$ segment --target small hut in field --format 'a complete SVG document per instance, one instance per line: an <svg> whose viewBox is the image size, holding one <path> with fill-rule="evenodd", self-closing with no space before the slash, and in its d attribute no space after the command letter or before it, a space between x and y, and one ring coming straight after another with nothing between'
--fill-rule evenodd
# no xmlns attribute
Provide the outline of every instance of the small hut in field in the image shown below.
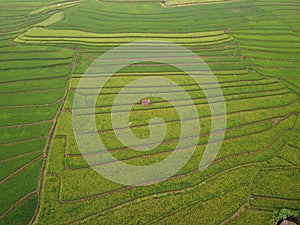
<svg viewBox="0 0 300 225"><path fill-rule="evenodd" d="M151 100L149 99L144 99L141 101L141 105L142 105L146 106L151 104Z"/></svg>

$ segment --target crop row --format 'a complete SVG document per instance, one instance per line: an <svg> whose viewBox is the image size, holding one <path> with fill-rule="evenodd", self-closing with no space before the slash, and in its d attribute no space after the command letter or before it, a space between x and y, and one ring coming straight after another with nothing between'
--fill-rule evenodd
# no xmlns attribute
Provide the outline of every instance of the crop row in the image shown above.
<svg viewBox="0 0 300 225"><path fill-rule="evenodd" d="M176 40L176 43L187 44L193 44L197 43L197 46L202 45L207 45L216 43L220 43L232 40L229 36L222 31L208 32L196 33L192 33L183 35L173 34L146 34L134 33L110 34L98 34L79 31L73 30L49 30L42 28L32 28L17 38L16 41L20 42L31 43L39 43L43 42L52 43L79 43L91 45L115 45L118 43L125 43L144 40L149 40L172 41Z"/></svg>
<svg viewBox="0 0 300 225"><path fill-rule="evenodd" d="M216 4L221 3L223 4L233 2L238 0L195 0L191 1L185 0L172 0L170 1L169 1L164 5L169 7L176 6L186 6L202 4Z"/></svg>

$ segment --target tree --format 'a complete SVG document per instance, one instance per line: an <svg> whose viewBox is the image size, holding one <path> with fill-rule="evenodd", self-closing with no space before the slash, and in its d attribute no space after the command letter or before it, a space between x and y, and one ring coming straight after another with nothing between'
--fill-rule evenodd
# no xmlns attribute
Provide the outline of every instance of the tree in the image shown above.
<svg viewBox="0 0 300 225"><path fill-rule="evenodd" d="M300 211L292 211L284 208L278 211L274 211L272 220L268 223L271 225L275 225L282 221L286 219L293 218L298 224L300 220Z"/></svg>

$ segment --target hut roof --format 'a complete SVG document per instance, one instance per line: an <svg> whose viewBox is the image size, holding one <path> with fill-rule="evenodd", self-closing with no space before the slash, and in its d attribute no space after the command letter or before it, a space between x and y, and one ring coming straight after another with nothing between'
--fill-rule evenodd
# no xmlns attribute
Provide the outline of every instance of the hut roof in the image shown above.
<svg viewBox="0 0 300 225"><path fill-rule="evenodd" d="M151 103L150 99L143 99L141 103L143 105L149 105Z"/></svg>
<svg viewBox="0 0 300 225"><path fill-rule="evenodd" d="M297 225L297 224L288 220L284 220L279 224L282 225Z"/></svg>

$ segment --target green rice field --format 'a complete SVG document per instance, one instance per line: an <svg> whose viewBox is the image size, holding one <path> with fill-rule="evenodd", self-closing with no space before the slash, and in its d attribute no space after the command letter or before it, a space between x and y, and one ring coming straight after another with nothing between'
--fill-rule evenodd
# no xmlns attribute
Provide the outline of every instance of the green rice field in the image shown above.
<svg viewBox="0 0 300 225"><path fill-rule="evenodd" d="M0 224L50 224L130 224L237 225L275 225L279 222L276 216L282 208L289 210L293 218L300 221L300 3L296 0L171 0L165 2L154 0L43 0L1 1L0 56ZM119 141L112 124L111 112L114 100L126 85L141 78L148 77L165 78L177 83L190 97L200 118L186 118L202 128L194 153L186 165L170 178L154 184L141 186L128 186L108 180L92 168L98 166L97 161L92 165L88 164L79 148L74 135L72 120L73 104L77 88L87 69L100 56L120 45L139 41L159 41L175 43L188 49L203 59L218 81L225 99L227 120L225 136L221 147L216 157L208 168L199 172L199 164L207 145L212 127L212 117L205 91L215 87L207 82L200 87L194 79L178 68L155 61L160 49L154 51L153 60L129 65L119 70L108 79L97 98L95 110L96 132L110 154L120 161L130 165L144 166L160 162L170 156L178 144L181 131L181 122L176 108L163 98L151 97L151 104L145 107L138 102L131 108L129 117L131 131L138 139L147 139L150 135L149 123L153 117L160 117L164 119L167 131L161 143L149 151L136 151ZM184 108L190 106L171 88L163 90L176 100L178 107ZM212 98L212 104L218 104L218 99Z"/></svg>

